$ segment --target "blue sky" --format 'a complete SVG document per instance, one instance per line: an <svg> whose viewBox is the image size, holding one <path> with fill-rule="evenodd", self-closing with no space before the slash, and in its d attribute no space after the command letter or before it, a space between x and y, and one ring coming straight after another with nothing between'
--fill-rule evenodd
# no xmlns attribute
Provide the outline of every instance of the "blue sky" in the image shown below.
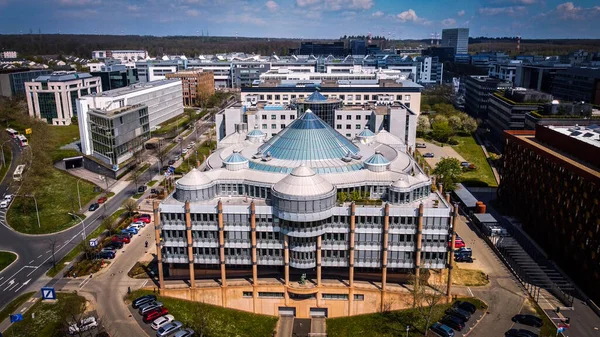
<svg viewBox="0 0 600 337"><path fill-rule="evenodd" d="M364 34L384 35L402 39L430 38L432 33L441 33L442 29L452 27L469 27L471 36L520 36L526 38L599 38L600 2L596 0L575 0L571 2L548 0L422 0L413 1L392 0L0 0L0 34L27 33L41 29L42 33L75 33L169 35L200 35L207 32L211 35L267 37L324 38L336 38L343 35Z"/></svg>

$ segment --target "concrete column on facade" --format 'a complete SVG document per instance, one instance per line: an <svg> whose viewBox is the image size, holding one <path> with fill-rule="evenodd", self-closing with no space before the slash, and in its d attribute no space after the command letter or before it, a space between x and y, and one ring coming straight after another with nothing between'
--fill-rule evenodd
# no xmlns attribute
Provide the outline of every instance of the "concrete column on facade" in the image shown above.
<svg viewBox="0 0 600 337"><path fill-rule="evenodd" d="M159 294L162 294L162 290L164 289L164 275L162 258L161 239L160 219L159 206L159 201L155 200L153 203L154 222L155 234L156 249L158 269L159 279Z"/></svg>
<svg viewBox="0 0 600 337"><path fill-rule="evenodd" d="M284 297L285 305L287 306L289 302L289 296L288 292L289 282L289 263L290 259L289 254L289 237L286 233L284 236L284 280L285 284L284 289L285 289L284 293Z"/></svg>
<svg viewBox="0 0 600 337"><path fill-rule="evenodd" d="M438 185L438 190L439 194L443 196L444 195L443 192L443 185L444 184L440 183Z"/></svg>
<svg viewBox="0 0 600 337"><path fill-rule="evenodd" d="M456 239L456 225L458 217L458 204L453 204L452 221L452 226L450 230L451 236L451 242L450 247L448 253L448 268L447 289L447 296L449 300L451 300L452 276L453 272L454 250Z"/></svg>
<svg viewBox="0 0 600 337"><path fill-rule="evenodd" d="M446 192L445 197L446 200L449 205L451 201L451 197L449 192Z"/></svg>
<svg viewBox="0 0 600 337"><path fill-rule="evenodd" d="M257 264L257 250L256 245L257 247L256 228L256 219L255 204L253 200L250 205L250 216L251 234L252 256L252 264L253 286L253 312L257 313L256 312L256 303L258 294L257 285L258 287Z"/></svg>
<svg viewBox="0 0 600 337"><path fill-rule="evenodd" d="M382 245L383 249L382 254L382 303L383 306L383 294L386 290L387 282L387 274L388 252L388 243L389 221L389 205L390 204L386 203L384 209L384 221L383 226Z"/></svg>
<svg viewBox="0 0 600 337"><path fill-rule="evenodd" d="M356 206L354 202L352 202L350 210L350 222L349 245L349 286L348 309L348 315L353 315L354 289L354 269L355 253L354 249L355 245L355 233L356 221L355 216Z"/></svg>
<svg viewBox="0 0 600 337"><path fill-rule="evenodd" d="M219 240L219 248L220 264L222 288L227 286L226 275L225 257L224 240L224 230L223 207L222 202L220 199L217 206L218 216Z"/></svg>
<svg viewBox="0 0 600 337"><path fill-rule="evenodd" d="M419 285L421 262L422 240L422 235L424 216L424 204L420 203L419 207L417 231L416 230L415 255L415 280L414 285L415 289L415 295L418 290Z"/></svg>
<svg viewBox="0 0 600 337"><path fill-rule="evenodd" d="M320 234L317 238L316 256L317 276L317 287L321 287L322 274L320 273L322 272L321 265L321 252L322 238Z"/></svg>
<svg viewBox="0 0 600 337"><path fill-rule="evenodd" d="M188 255L189 259L188 261L189 265L190 281L190 287L195 289L195 272L194 265L193 244L192 229L190 209L190 205L189 201L185 201L185 219L186 225L187 243Z"/></svg>

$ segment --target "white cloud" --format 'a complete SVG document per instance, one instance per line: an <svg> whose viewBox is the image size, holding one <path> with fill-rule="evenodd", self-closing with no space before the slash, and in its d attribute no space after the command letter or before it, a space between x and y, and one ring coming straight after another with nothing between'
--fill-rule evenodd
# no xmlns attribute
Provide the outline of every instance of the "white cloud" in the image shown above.
<svg viewBox="0 0 600 337"><path fill-rule="evenodd" d="M373 0L296 0L296 4L301 7L316 5L323 6L324 9L334 11L338 11L344 9L346 10L351 9L356 9L367 10L371 8L374 4Z"/></svg>
<svg viewBox="0 0 600 337"><path fill-rule="evenodd" d="M527 13L527 8L523 6L510 6L508 7L483 7L478 9L478 13L482 15L494 16L495 15L501 15L499 14L506 15L515 16L522 15Z"/></svg>
<svg viewBox="0 0 600 337"><path fill-rule="evenodd" d="M455 26L456 24L456 20L452 18L448 18L441 21L441 23L445 26Z"/></svg>
<svg viewBox="0 0 600 337"><path fill-rule="evenodd" d="M409 10L397 14L397 18L402 22L408 22L412 21L413 22L417 22L419 19L416 13L413 9L409 9Z"/></svg>
<svg viewBox="0 0 600 337"><path fill-rule="evenodd" d="M461 11L457 12L457 16L460 17L464 16L465 14L465 10L459 10Z"/></svg>
<svg viewBox="0 0 600 337"><path fill-rule="evenodd" d="M279 5L274 1L270 0L266 2L265 5L268 9L269 11L274 12L278 10L279 9Z"/></svg>
<svg viewBox="0 0 600 337"><path fill-rule="evenodd" d="M63 5L72 6L79 6L92 5L96 5L101 3L101 0L58 0L59 4Z"/></svg>
<svg viewBox="0 0 600 337"><path fill-rule="evenodd" d="M296 2L298 6L303 7L311 5L318 3L319 3L320 0L297 0Z"/></svg>
<svg viewBox="0 0 600 337"><path fill-rule="evenodd" d="M98 11L93 9L78 9L74 10L69 10L59 11L58 14L64 17L81 19L97 17L98 13Z"/></svg>
<svg viewBox="0 0 600 337"><path fill-rule="evenodd" d="M571 2L568 2L560 4L556 7L556 11L560 19L564 20L573 19L581 19L583 18L580 14L582 10L582 7L577 7Z"/></svg>
<svg viewBox="0 0 600 337"><path fill-rule="evenodd" d="M384 16L385 14L384 12L380 11L376 11L371 14L371 17L375 18L379 18Z"/></svg>
<svg viewBox="0 0 600 337"><path fill-rule="evenodd" d="M196 17L200 15L200 11L199 11L195 9L189 9L185 11L185 13L186 15L192 17Z"/></svg>
<svg viewBox="0 0 600 337"><path fill-rule="evenodd" d="M127 8L128 11L133 12L138 12L140 9L140 7L136 5L128 5Z"/></svg>

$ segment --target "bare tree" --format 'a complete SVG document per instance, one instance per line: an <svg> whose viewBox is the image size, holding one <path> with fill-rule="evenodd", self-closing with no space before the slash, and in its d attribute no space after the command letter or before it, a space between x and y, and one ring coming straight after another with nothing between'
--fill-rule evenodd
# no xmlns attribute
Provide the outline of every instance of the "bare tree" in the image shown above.
<svg viewBox="0 0 600 337"><path fill-rule="evenodd" d="M51 253L52 257L52 261L53 269L56 268L56 259L55 257L56 247L58 243L58 239L57 241L56 237L53 236L49 238L48 239L48 247Z"/></svg>
<svg viewBox="0 0 600 337"><path fill-rule="evenodd" d="M159 145L159 147L155 154L157 159L158 159L160 167L162 168L164 164L164 163L167 159L168 153L167 149Z"/></svg>
<svg viewBox="0 0 600 337"><path fill-rule="evenodd" d="M412 286L410 290L413 297L413 306L416 310L418 316L423 322L423 327L415 327L423 330L423 336L427 336L429 326L432 322L433 315L436 307L439 304L445 299L444 286L436 277L434 282L431 277L427 283L423 281L424 278L417 279L417 277L413 274L410 278L409 282Z"/></svg>
<svg viewBox="0 0 600 337"><path fill-rule="evenodd" d="M64 335L71 335L81 337L91 337L100 335L106 331L100 317L94 317L97 325L94 327L86 327L82 324L84 320L92 316L90 313L86 312L86 302L84 301L77 305L64 308L66 309L62 312L61 329ZM76 325L76 329L69 329Z"/></svg>
<svg viewBox="0 0 600 337"><path fill-rule="evenodd" d="M136 201L132 200L133 199L129 199L125 201L123 205L124 208L127 212L129 216L131 216L136 212L138 207Z"/></svg>
<svg viewBox="0 0 600 337"><path fill-rule="evenodd" d="M104 227L108 232L109 236L112 235L117 226L117 224L118 222L109 217L110 218L105 218L102 222L102 224Z"/></svg>
<svg viewBox="0 0 600 337"><path fill-rule="evenodd" d="M138 188L138 184L141 177L143 173L138 170L137 170L133 172L132 173L130 177L130 180L134 181L136 192Z"/></svg>

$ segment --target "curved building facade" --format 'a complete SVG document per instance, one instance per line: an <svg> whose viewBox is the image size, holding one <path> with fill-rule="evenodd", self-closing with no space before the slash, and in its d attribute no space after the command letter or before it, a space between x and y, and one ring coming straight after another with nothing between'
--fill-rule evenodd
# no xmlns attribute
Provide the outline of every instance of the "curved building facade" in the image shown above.
<svg viewBox="0 0 600 337"><path fill-rule="evenodd" d="M318 312L330 317L372 312L385 302L388 279L398 283L412 273L419 274L421 269L445 269L448 262L448 243L453 215L448 200L437 192L431 192L432 181L406 150L404 142L390 134L363 134L353 141L340 134L308 109L277 135L266 141L252 130L245 139L236 135L237 142L226 141L208 158L201 168L195 169L177 181L175 192L155 207L159 252L161 291L189 298L240 309L274 315L293 310L296 315L306 317ZM168 278L190 280L190 295L164 288L163 264ZM218 278L220 291L211 295L196 285L196 278ZM373 292L356 290L355 281L374 279L381 283L381 288ZM326 280L348 280L342 288L328 288ZM229 279L253 279L245 286L231 285Z"/></svg>

